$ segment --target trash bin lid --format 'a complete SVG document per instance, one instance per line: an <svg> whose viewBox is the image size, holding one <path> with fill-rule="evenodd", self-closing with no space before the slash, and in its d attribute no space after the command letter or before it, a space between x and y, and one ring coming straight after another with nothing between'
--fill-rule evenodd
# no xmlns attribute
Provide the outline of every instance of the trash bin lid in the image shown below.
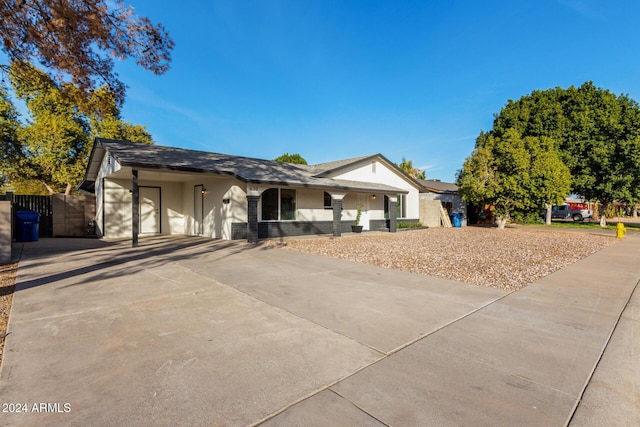
<svg viewBox="0 0 640 427"><path fill-rule="evenodd" d="M35 221L39 219L40 213L33 211L19 211L15 214L20 220L25 221Z"/></svg>

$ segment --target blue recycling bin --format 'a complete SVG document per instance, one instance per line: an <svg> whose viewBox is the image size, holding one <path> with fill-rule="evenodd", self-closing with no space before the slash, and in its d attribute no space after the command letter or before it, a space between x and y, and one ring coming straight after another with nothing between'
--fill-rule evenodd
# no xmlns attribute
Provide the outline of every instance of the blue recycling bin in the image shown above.
<svg viewBox="0 0 640 427"><path fill-rule="evenodd" d="M462 227L462 222L463 214L461 213L450 213L451 222L453 227L458 228Z"/></svg>
<svg viewBox="0 0 640 427"><path fill-rule="evenodd" d="M16 240L19 242L29 242L38 241L39 235L39 223L40 213L33 211L18 211L16 215L17 236Z"/></svg>

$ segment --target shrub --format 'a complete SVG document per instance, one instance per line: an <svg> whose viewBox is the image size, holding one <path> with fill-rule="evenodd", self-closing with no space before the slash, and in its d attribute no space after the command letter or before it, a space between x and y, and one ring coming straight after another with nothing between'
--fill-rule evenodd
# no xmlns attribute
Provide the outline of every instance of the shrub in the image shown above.
<svg viewBox="0 0 640 427"><path fill-rule="evenodd" d="M539 224L544 222L544 219L542 218L540 213L536 212L527 212L517 211L512 213L510 218L513 223L520 224Z"/></svg>
<svg viewBox="0 0 640 427"><path fill-rule="evenodd" d="M422 227L422 223L419 222L415 223L403 222L399 222L396 227L399 228L418 228Z"/></svg>

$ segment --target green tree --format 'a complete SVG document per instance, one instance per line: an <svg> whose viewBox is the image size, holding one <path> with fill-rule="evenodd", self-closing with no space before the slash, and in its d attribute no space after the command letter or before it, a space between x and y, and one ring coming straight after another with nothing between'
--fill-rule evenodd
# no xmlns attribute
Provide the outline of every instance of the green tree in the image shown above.
<svg viewBox="0 0 640 427"><path fill-rule="evenodd" d="M31 115L29 122L20 130L21 151L15 163L19 169L16 178L41 181L50 193L57 193L63 188L69 193L78 176L82 174L84 164L83 160L88 154L88 134L90 130L88 122L78 111L77 107L68 100L45 73L31 68L28 80L23 72L18 73L14 66L11 76L15 95L25 103Z"/></svg>
<svg viewBox="0 0 640 427"><path fill-rule="evenodd" d="M6 154L0 167L0 172L7 177L13 187L35 191L43 186L50 194L62 191L68 194L83 178L94 137L99 136L152 143L151 137L143 127L121 121L119 110L115 103L115 98L105 87L95 91L86 105L98 105L92 115L82 111L64 93L76 89L67 85L60 87L45 73L33 67L23 64L19 67L14 63L10 76L16 97L25 102L30 114L29 120L23 125L18 127L16 133L17 138L11 142L11 151ZM20 78L15 78L18 72Z"/></svg>
<svg viewBox="0 0 640 427"><path fill-rule="evenodd" d="M547 138L521 137L517 130L509 129L500 138L488 133L481 133L476 142L476 147L470 157L465 160L462 170L458 174L457 180L461 197L474 204L490 204L495 205L499 228L504 228L513 210L530 210L537 209L544 204L549 204L555 202L568 194L570 182L569 170L561 161L554 147L553 141Z"/></svg>
<svg viewBox="0 0 640 427"><path fill-rule="evenodd" d="M274 159L274 161L281 162L299 164L307 165L308 163L307 162L300 154L296 153L293 154L285 153L284 154Z"/></svg>
<svg viewBox="0 0 640 427"><path fill-rule="evenodd" d="M510 129L516 129L522 136L549 137L555 141L562 159L569 168L572 176L571 190L587 199L599 201L604 211L615 200L634 205L640 202L640 106L626 95L615 96L612 92L597 87L590 81L577 88L573 86L567 89L557 88L541 91L535 91L515 101L510 100L495 118L491 135L499 138Z"/></svg>
<svg viewBox="0 0 640 427"><path fill-rule="evenodd" d="M49 75L59 84L71 82L78 90L73 93L86 100L94 89L106 84L114 94L118 105L122 105L126 88L113 70L115 58L120 59L132 58L142 67L158 75L163 74L168 70L174 45L163 25L153 25L148 18L133 14L133 8L124 4L122 0L0 0L0 36L2 40L1 48L12 62L26 62L39 63L53 72Z"/></svg>
<svg viewBox="0 0 640 427"><path fill-rule="evenodd" d="M3 181L7 179L9 173L13 172L13 164L12 160L19 156L21 147L19 140L19 135L21 127L19 120L19 115L15 107L11 101L7 92L4 88L0 86L0 165L2 165L0 172L3 176Z"/></svg>
<svg viewBox="0 0 640 427"><path fill-rule="evenodd" d="M408 160L403 156L402 161L399 165L398 163L399 168L406 172L410 176L416 179L425 179L425 172L413 166L413 160Z"/></svg>
<svg viewBox="0 0 640 427"><path fill-rule="evenodd" d="M534 199L538 201L538 207L542 205L546 208L545 221L547 225L551 225L552 204L559 205L570 192L571 184L571 175L569 169L564 163L555 147L553 140L546 137L526 137L527 146L531 154L530 175L531 180L530 185L530 190L534 195Z"/></svg>
<svg viewBox="0 0 640 427"><path fill-rule="evenodd" d="M146 127L141 125L134 125L121 119L120 109L118 108L114 94L105 86L104 86L93 92L89 99L88 108L86 114L89 120L91 129L90 136L90 141L93 141L96 137L100 137L112 139L119 139L139 143L154 143L151 135L146 131Z"/></svg>

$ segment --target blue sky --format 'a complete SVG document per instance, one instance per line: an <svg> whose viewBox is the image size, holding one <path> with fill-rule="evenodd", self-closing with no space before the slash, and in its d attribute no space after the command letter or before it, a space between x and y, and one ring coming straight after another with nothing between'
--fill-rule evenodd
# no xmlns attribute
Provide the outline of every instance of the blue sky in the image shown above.
<svg viewBox="0 0 640 427"><path fill-rule="evenodd" d="M640 1L543 0L529 1L369 1L187 0L166 3L155 0L128 0L137 13L165 26L176 43L170 72L159 78L128 61L117 63L117 72L129 87L123 115L128 122L146 125L158 144L271 159L283 153L299 153L312 164L380 152L396 163L405 156L430 177L452 182L466 157L470 154L479 131L491 129L493 116L506 102L538 89L579 85L591 79L597 86L640 100L640 24Z"/></svg>

